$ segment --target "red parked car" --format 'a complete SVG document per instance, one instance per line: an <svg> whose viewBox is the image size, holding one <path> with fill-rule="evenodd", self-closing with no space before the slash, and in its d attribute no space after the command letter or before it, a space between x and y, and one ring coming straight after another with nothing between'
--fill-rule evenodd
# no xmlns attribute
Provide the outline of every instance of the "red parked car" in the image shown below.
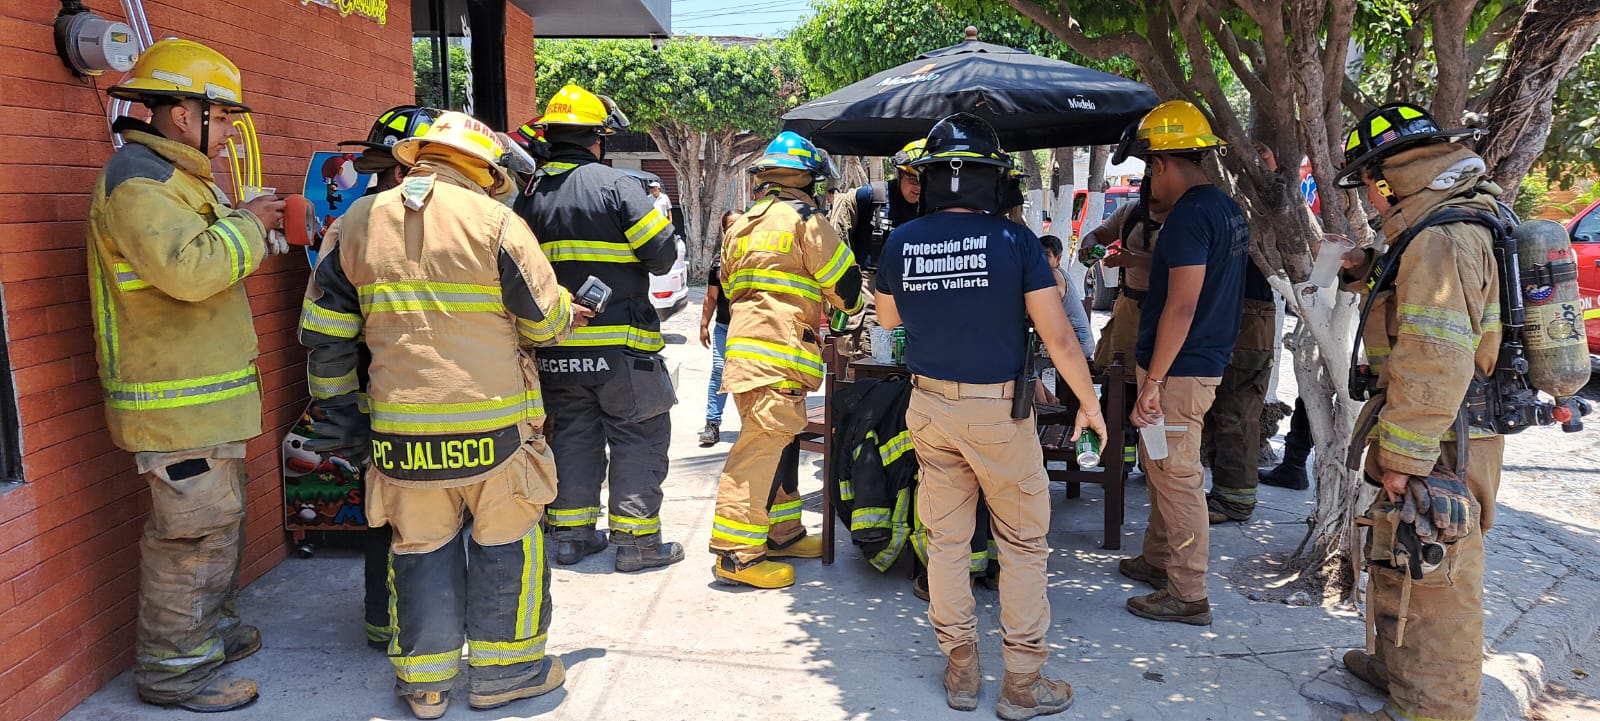
<svg viewBox="0 0 1600 721"><path fill-rule="evenodd" d="M1566 226L1571 238L1578 267L1580 291L1592 369L1600 373L1600 201L1596 201L1575 216Z"/></svg>

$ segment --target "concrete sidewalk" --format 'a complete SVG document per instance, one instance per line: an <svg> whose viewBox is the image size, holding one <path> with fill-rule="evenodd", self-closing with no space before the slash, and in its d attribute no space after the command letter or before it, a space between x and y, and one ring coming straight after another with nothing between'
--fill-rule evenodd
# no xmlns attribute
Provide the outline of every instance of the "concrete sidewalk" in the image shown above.
<svg viewBox="0 0 1600 721"><path fill-rule="evenodd" d="M698 345L698 306L694 303L667 323L668 357L682 364L664 522L668 537L685 543L689 558L676 566L636 575L612 574L610 552L554 572L555 611L549 645L569 666L563 690L489 712L473 712L461 693L446 719L853 720L990 718L1002 669L996 593L977 587L985 683L977 717L947 709L940 684L943 659L904 569L879 575L842 536L835 566L800 561L797 586L783 591L738 590L713 584L707 547L717 479L729 445L697 448L710 355ZM1288 606L1260 581L1301 540L1312 494L1263 487L1255 521L1214 528L1210 593L1216 623L1208 628L1144 621L1122 609L1127 597L1148 592L1116 574L1115 560L1138 552L1148 505L1144 483L1129 483L1123 552L1100 550L1103 495L1093 485L1072 501L1054 484L1050 589L1053 657L1045 670L1072 682L1078 698L1064 719L1333 719L1358 706L1374 709L1383 699L1343 671L1337 658L1365 641L1362 621L1353 607ZM1527 698L1545 684L1544 665L1563 663L1576 642L1591 639L1600 623L1600 582L1592 561L1600 549L1592 518L1600 515L1600 432L1571 436L1539 431L1534 449L1510 449L1502 519L1490 538L1484 719L1522 719ZM259 680L263 698L250 708L218 718L277 720L410 719L404 703L392 694L393 672L381 653L366 648L361 621L361 566L356 552L327 549L310 560L289 559L243 592L244 617L264 631L265 649L230 670ZM126 672L65 717L74 721L168 720L182 714L139 704ZM820 520L819 456L805 454L802 479L808 522L814 533ZM738 430L731 403L724 424L725 442Z"/></svg>

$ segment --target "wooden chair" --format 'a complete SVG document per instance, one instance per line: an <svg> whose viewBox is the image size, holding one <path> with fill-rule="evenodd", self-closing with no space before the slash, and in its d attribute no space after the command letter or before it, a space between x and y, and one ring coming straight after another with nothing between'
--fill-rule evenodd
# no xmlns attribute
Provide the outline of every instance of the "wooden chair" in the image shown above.
<svg viewBox="0 0 1600 721"><path fill-rule="evenodd" d="M1087 471L1077 467L1075 449L1063 439L1070 437L1078 405L1076 398L1057 375L1057 394L1064 405L1040 408L1038 425L1048 477L1052 480L1067 482L1067 499L1080 497L1082 483L1099 483L1105 487L1104 532L1103 549L1116 550L1121 548L1121 530L1124 520L1124 486L1128 469L1123 457L1127 420L1123 411L1126 392L1126 369L1120 354L1098 379L1105 399L1107 436L1102 442L1100 471ZM1050 469L1051 464L1059 465L1066 462L1066 470Z"/></svg>

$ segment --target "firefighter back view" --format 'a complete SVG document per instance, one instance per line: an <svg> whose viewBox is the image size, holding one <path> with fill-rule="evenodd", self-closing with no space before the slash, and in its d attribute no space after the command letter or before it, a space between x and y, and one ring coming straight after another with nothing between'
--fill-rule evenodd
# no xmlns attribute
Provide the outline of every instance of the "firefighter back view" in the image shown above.
<svg viewBox="0 0 1600 721"><path fill-rule="evenodd" d="M615 570L632 571L668 565L684 558L681 545L662 541L660 512L670 436L669 410L675 401L674 389L659 352L664 346L657 315L649 300L649 273L665 273L678 257L670 218L660 212L634 178L601 163L604 137L628 126L627 119L611 100L570 84L551 98L544 116L532 123L549 143L549 157L514 206L531 227L563 286L576 292L591 275L612 288L609 302L590 324L539 357L541 380L551 421L550 439L559 471L558 495L548 511L558 564L570 565L607 547L607 535L595 529L600 515L601 485L609 478L609 541L617 546Z"/></svg>
<svg viewBox="0 0 1600 721"><path fill-rule="evenodd" d="M246 112L238 67L214 50L193 41L169 39L146 49L128 77L107 93L149 107L149 122L123 116L112 126L127 141L106 165L93 190L88 229L88 264L99 370L112 442L131 453L151 493L150 512L140 544L141 563L135 680L142 701L200 712L224 711L250 704L258 695L254 681L221 673L222 665L249 656L262 645L257 628L240 623L237 605L239 564L244 545L246 441L261 433L261 394L256 364L257 344L244 279L257 270L270 250L286 253L288 246L267 243L267 230L281 226L283 201L271 195L234 206L214 183L210 161L230 138L230 113Z"/></svg>
<svg viewBox="0 0 1600 721"><path fill-rule="evenodd" d="M718 559L715 574L720 580L763 588L782 588L794 584L793 567L767 558L819 558L822 544L806 536L797 489L776 482L777 469L797 461L795 435L806 427L805 395L821 386L824 374L819 325L824 303L851 314L861 310L861 275L850 248L824 219L811 192L830 166L825 156L807 140L792 132L783 132L769 144L763 156L750 169L762 198L733 223L722 246L721 279L729 295L732 310L723 376L724 389L734 395L741 422L740 436L730 451L720 481L710 547Z"/></svg>
<svg viewBox="0 0 1600 721"><path fill-rule="evenodd" d="M312 411L316 448L361 463L370 448L367 506L370 525L393 525L391 572L394 637L387 651L397 676L396 689L419 719L442 717L459 670L463 640L468 649L470 705L488 709L560 687L565 673L559 658L545 659L545 643L552 610L542 531L537 524L554 493L554 460L541 434L544 418L536 367L527 347L555 344L586 314L557 282L528 228L494 197L511 190L512 179L496 163L503 149L490 128L462 113L441 114L424 134L397 142L393 156L411 169L399 187L358 200L333 226L303 307L301 339L311 350L307 371L320 390ZM369 349L370 429L359 400L360 337Z"/></svg>

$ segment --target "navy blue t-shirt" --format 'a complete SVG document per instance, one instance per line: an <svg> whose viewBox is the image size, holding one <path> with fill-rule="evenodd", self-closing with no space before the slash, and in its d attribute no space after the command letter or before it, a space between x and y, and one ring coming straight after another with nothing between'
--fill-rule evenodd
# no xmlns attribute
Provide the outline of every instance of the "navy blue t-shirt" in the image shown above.
<svg viewBox="0 0 1600 721"><path fill-rule="evenodd" d="M1148 296L1141 304L1136 356L1139 366L1148 369L1152 359L1159 320L1167 298L1169 269L1188 266L1205 265L1205 275L1188 336L1169 370L1167 376L1221 377L1236 343L1242 312L1249 239L1248 223L1237 204L1221 190L1208 184L1191 188L1176 203L1165 222L1153 253Z"/></svg>
<svg viewBox="0 0 1600 721"><path fill-rule="evenodd" d="M885 244L875 279L876 290L893 296L906 333L906 364L914 374L947 381L989 384L1015 380L1024 365L1026 327L1024 293L1055 286L1055 279L1038 238L1027 227L997 216L974 213L940 212L910 221L892 231Z"/></svg>

